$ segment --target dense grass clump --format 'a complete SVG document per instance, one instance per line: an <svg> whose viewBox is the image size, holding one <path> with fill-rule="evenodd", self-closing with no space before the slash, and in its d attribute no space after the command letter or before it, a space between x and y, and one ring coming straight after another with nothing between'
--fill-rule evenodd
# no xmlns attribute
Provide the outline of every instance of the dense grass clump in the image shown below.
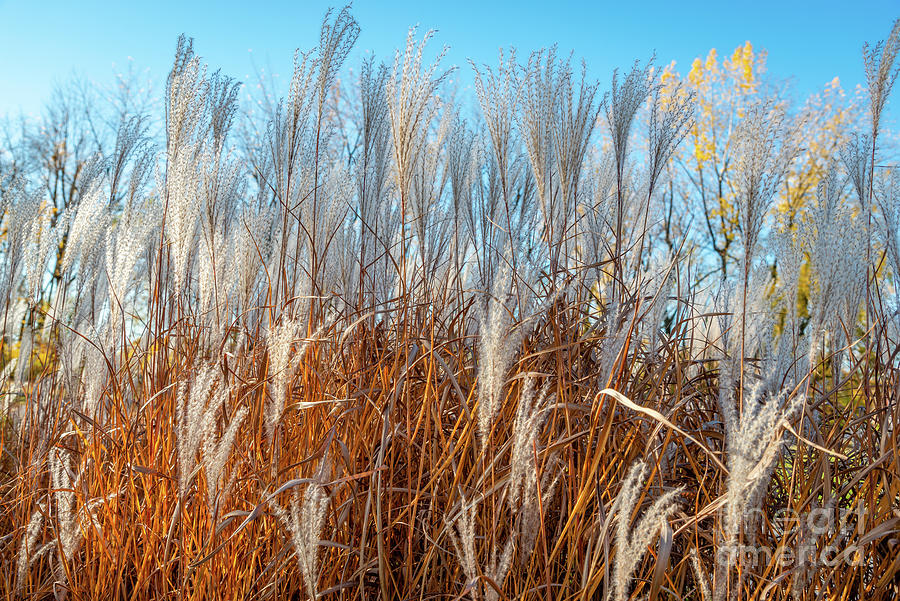
<svg viewBox="0 0 900 601"><path fill-rule="evenodd" d="M900 594L900 459L897 454L900 387L900 182L878 143L883 113L897 73L900 21L885 42L863 50L869 93L863 104L828 111L794 106L754 76L752 48L740 47L723 67L698 61L688 78L649 63L615 75L608 95L551 48L521 57L503 52L497 67L473 65L479 116L470 122L452 99L441 53L432 63L414 30L391 66L368 61L350 78L342 69L360 29L347 9L326 16L317 48L297 55L287 95L241 114L236 82L205 67L186 38L179 39L157 128L153 113L123 102L109 137L79 138L78 105L59 99L44 128L24 131L0 150L0 308L3 316L0 424L0 595L5 598L226 599L892 599ZM743 76L726 100L709 90Z"/></svg>

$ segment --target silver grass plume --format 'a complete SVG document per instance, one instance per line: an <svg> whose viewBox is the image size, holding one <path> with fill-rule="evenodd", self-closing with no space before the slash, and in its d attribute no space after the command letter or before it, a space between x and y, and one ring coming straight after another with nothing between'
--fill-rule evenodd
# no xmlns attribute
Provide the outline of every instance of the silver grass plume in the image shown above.
<svg viewBox="0 0 900 601"><path fill-rule="evenodd" d="M582 170L594 127L601 109L601 104L596 101L599 82L588 81L586 64L582 62L581 73L577 80L568 61L560 69L556 89L557 103L551 128L551 136L553 143L554 171L559 182L559 194L551 225L552 234L549 239L552 245L551 258L551 267L563 265L568 258L567 241L571 238L582 179Z"/></svg>
<svg viewBox="0 0 900 601"><path fill-rule="evenodd" d="M157 207L148 200L136 200L126 205L116 224L107 229L104 247L106 252L106 262L110 296L111 325L115 325L118 321L117 317L122 313L126 296L134 281L137 267L148 248L150 240L158 233L160 225Z"/></svg>
<svg viewBox="0 0 900 601"><path fill-rule="evenodd" d="M159 174L158 188L165 191L166 209L166 235L173 255L175 283L176 289L180 289L187 277L189 255L193 252L201 204L197 202L202 192L197 158L203 150L204 136L203 123L207 108L206 97L207 87L206 68L193 52L193 41L182 35L178 38L174 63L167 80L166 93L166 159L165 172Z"/></svg>
<svg viewBox="0 0 900 601"><path fill-rule="evenodd" d="M513 427L512 447L510 459L511 472L507 489L507 500L514 511L518 509L527 496L531 496L537 487L538 466L534 462L534 449L540 429L555 399L555 395L550 395L550 386L549 382L536 393L534 378L527 377L522 387Z"/></svg>
<svg viewBox="0 0 900 601"><path fill-rule="evenodd" d="M423 66L424 48L434 32L429 30L419 43L415 42L416 28L410 28L404 53L397 51L392 72L385 87L391 131L396 185L401 199L409 198L413 176L425 144L429 125L436 115L440 106L437 94L438 89L449 75L451 71L439 71L441 62L448 48L442 49L434 61L428 66Z"/></svg>
<svg viewBox="0 0 900 601"><path fill-rule="evenodd" d="M277 300L295 296L296 283L291 275L296 271L300 258L300 249L293 247L301 240L296 212L307 195L309 178L305 172L310 172L311 158L311 116L315 99L314 88L317 65L312 52L302 53L298 51L294 58L294 67L287 100L276 107L267 128L265 148L259 163L265 167L257 170L257 175L266 188L270 190L279 214L275 221L278 225L274 246L277 250L271 258L270 273L278 274L274 283L274 296Z"/></svg>
<svg viewBox="0 0 900 601"><path fill-rule="evenodd" d="M694 122L695 91L686 89L683 83L679 82L663 96L664 86L658 81L651 86L649 93L650 103L648 134L648 187L651 195L662 172L675 150L690 130Z"/></svg>
<svg viewBox="0 0 900 601"><path fill-rule="evenodd" d="M676 498L682 489L671 490L655 500L636 524L631 528L630 519L638 505L638 499L645 486L648 467L643 461L638 460L632 465L610 510L610 514L615 514L616 528L615 542L616 552L613 564L613 573L612 586L609 597L615 601L625 601L634 571L643 558L647 548L665 525L677 508Z"/></svg>
<svg viewBox="0 0 900 601"><path fill-rule="evenodd" d="M346 240L342 234L346 215L352 203L354 184L346 167L341 162L332 165L319 184L323 191L321 202L317 208L313 211L311 203L306 203L300 208L304 223L316 232L316 239L309 242L309 260L316 266L315 279L308 282L310 290L303 292L310 297L306 302L317 309L309 319L316 320L324 314L327 298L334 292L340 280L341 272L339 262L342 249L341 242ZM310 321L314 328L321 324L317 321Z"/></svg>
<svg viewBox="0 0 900 601"><path fill-rule="evenodd" d="M225 275L226 290L229 298L229 307L235 317L243 315L245 310L249 308L255 299L263 269L263 264L267 261L272 241L270 234L275 212L271 209L255 210L249 207L244 207L234 221L228 235Z"/></svg>
<svg viewBox="0 0 900 601"><path fill-rule="evenodd" d="M664 325L664 320L675 280L676 258L665 257L654 261L647 276L652 283L646 289L644 296L647 300L647 307L640 322L642 329L646 328L650 331L646 336L648 343L648 351L652 357L656 354L661 332Z"/></svg>
<svg viewBox="0 0 900 601"><path fill-rule="evenodd" d="M69 271L73 264L77 262L90 264L96 257L96 249L102 242L111 219L107 210L108 198L103 194L102 185L102 178L97 177L88 183L88 187L83 193L74 211L74 215L69 224L64 256L61 268L64 273Z"/></svg>
<svg viewBox="0 0 900 601"><path fill-rule="evenodd" d="M317 71L314 86L315 101L314 136L310 139L314 172L311 192L301 207L305 233L309 247L311 296L321 297L330 293L341 276L334 257L342 250L333 244L340 235L339 229L351 201L352 182L342 162L330 160L329 151L335 127L335 122L329 96L332 92L337 75L356 41L360 31L359 25L350 13L350 6L344 6L332 20L330 8L323 20L315 62ZM314 325L325 310L317 301L310 317Z"/></svg>
<svg viewBox="0 0 900 601"><path fill-rule="evenodd" d="M888 263L896 278L900 278L900 176L896 169L891 169L885 177L880 180L875 198L879 209L880 224L880 232L887 256Z"/></svg>
<svg viewBox="0 0 900 601"><path fill-rule="evenodd" d="M178 478L181 497L185 498L194 476L198 453L213 438L215 429L215 420L219 407L224 404L230 393L229 388L222 382L218 365L206 364L198 369L189 386L185 381L176 388L176 436L179 465ZM225 449L214 442L208 447L211 452ZM224 464L224 460L216 459Z"/></svg>
<svg viewBox="0 0 900 601"><path fill-rule="evenodd" d="M209 238L220 215L228 214L233 196L242 183L237 176L236 164L229 164L224 149L225 140L237 109L237 85L235 81L216 72L208 77L206 67L194 53L192 41L181 35L178 41L174 63L167 80L166 126L166 162L164 178L159 188L164 191L166 203L166 234L172 248L176 291L181 289L189 274L189 263L195 249L196 239L200 230Z"/></svg>
<svg viewBox="0 0 900 601"><path fill-rule="evenodd" d="M331 265L327 273L327 283L325 289L333 295L331 299L326 301L325 314L332 311L351 310L359 306L360 276L359 268L361 255L360 236L359 230L348 222L348 219L336 228L329 257ZM352 189L355 183L352 179L347 178L348 187ZM350 204L352 208L352 192ZM346 214L350 216L349 209Z"/></svg>
<svg viewBox="0 0 900 601"><path fill-rule="evenodd" d="M891 334L897 341L900 325L900 176L894 168L886 176L879 181L878 189L875 195L880 217L879 226L880 233L887 257L887 262L893 275L894 283L893 306L889 307L892 319L889 324Z"/></svg>
<svg viewBox="0 0 900 601"><path fill-rule="evenodd" d="M515 51L510 49L508 59L501 48L499 55L499 63L496 71L486 66L479 68L474 62L470 61L475 77L475 89L484 120L489 142L490 154L496 166L500 182L501 196L504 203L509 204L519 176L517 165L515 128L518 103L518 93L515 70L516 66Z"/></svg>
<svg viewBox="0 0 900 601"><path fill-rule="evenodd" d="M488 289L497 276L497 272L502 259L502 251L504 244L501 234L505 228L507 208L502 199L500 171L495 161L490 160L485 136L474 133L469 156L465 157L470 162L465 168L473 184L471 194L464 192L470 201L461 208L466 235L466 244L472 248L474 255L473 288ZM508 240L512 238L512 244L518 244L519 240L509 231ZM457 184L464 183L451 181L456 196ZM480 174L482 168L486 174L483 178ZM516 253L511 253L510 261Z"/></svg>
<svg viewBox="0 0 900 601"><path fill-rule="evenodd" d="M24 591L25 582L30 566L45 553L50 549L52 544L48 543L39 547L38 542L42 533L42 528L44 520L44 508L39 507L32 513L21 539L19 552L17 556L16 567L16 580L15 591L17 595L21 595Z"/></svg>
<svg viewBox="0 0 900 601"><path fill-rule="evenodd" d="M66 577L63 565L71 562L81 545L83 538L81 512L77 507L75 488L78 484L82 471L77 475L72 472L70 451L57 448L50 453L50 472L57 517L56 524L58 543L58 558L59 562L55 571L57 580L62 580Z"/></svg>
<svg viewBox="0 0 900 601"><path fill-rule="evenodd" d="M360 154L355 167L357 207L359 224L360 274L369 276L360 278L361 294L364 306L370 306L374 300L373 295L366 290L370 283L378 282L381 278L382 257L386 256L388 249L386 242L394 236L389 226L391 221L387 216L391 210L391 203L384 198L388 188L391 165L390 140L390 125L388 117L388 108L385 92L389 71L383 63L376 69L371 58L363 62L359 82L361 107L360 122Z"/></svg>
<svg viewBox="0 0 900 601"><path fill-rule="evenodd" d="M638 234L640 237L639 248L634 260L639 267L642 263L647 231L647 223L655 190L663 171L669 163L671 156L692 127L694 120L695 92L684 88L682 82L678 82L673 89L666 90L666 97L662 97L664 85L661 79L657 79L650 86L649 94L650 98L648 136L647 196L643 211L642 225Z"/></svg>
<svg viewBox="0 0 900 601"><path fill-rule="evenodd" d="M516 547L515 543L516 539L515 532L508 537L506 541L502 546L502 550L495 544L492 549L489 561L484 574L493 581L501 589L512 564L512 560ZM485 595L485 601L497 601L501 594L492 586L486 586Z"/></svg>
<svg viewBox="0 0 900 601"><path fill-rule="evenodd" d="M827 340L832 345L836 363L841 355L839 351L845 328L852 332L857 319L859 307L864 300L869 239L866 233L867 225L856 217L851 206L841 201L843 187L833 170L823 178L817 188L816 203L810 212L810 218L803 234L805 250L809 253L811 277L808 308L810 319L807 329L809 333L809 361L814 365L821 344Z"/></svg>
<svg viewBox="0 0 900 601"><path fill-rule="evenodd" d="M200 153L200 146L195 144L189 151L183 150L170 158L165 174L164 186L167 192L168 202L165 233L172 255L175 290L181 290L189 277L190 262L195 251L199 229L200 207L196 200L201 194L202 186L193 155Z"/></svg>
<svg viewBox="0 0 900 601"><path fill-rule="evenodd" d="M699 589L701 597L700 596L701 601L707 601L712 599L709 585L709 581L701 565L699 557L696 548L691 547L690 554L691 565L694 575L695 581Z"/></svg>
<svg viewBox="0 0 900 601"><path fill-rule="evenodd" d="M518 304L514 295L512 271L507 262L501 269L484 300L479 314L479 341L477 353L478 363L477 374L479 385L477 417L479 434L486 439L489 435L493 420L499 410L503 399L502 392L507 373L513 362L519 346L530 331L527 316L532 305L530 292L526 291L526 295ZM516 325L517 309L520 321ZM527 284L522 287L531 290Z"/></svg>
<svg viewBox="0 0 900 601"><path fill-rule="evenodd" d="M540 498L538 498L538 487L533 487L531 491L525 490L517 514L519 522L517 544L518 542L518 562L520 567L526 567L530 561L538 536L543 528L541 507L546 508L551 500L561 480L564 470L561 465L559 459L552 455L547 460L540 478Z"/></svg>
<svg viewBox="0 0 900 601"><path fill-rule="evenodd" d="M735 180L743 250L742 262L745 278L752 266L753 257L766 215L774 197L798 151L796 131L796 124L789 124L784 105L766 99L752 104L745 109L745 115L736 128L735 137Z"/></svg>
<svg viewBox="0 0 900 601"><path fill-rule="evenodd" d="M42 204L40 194L26 189L24 180L13 180L3 196L7 214L6 219L7 238L2 255L2 278L0 282L4 315L7 316L14 302L16 288L19 284L24 264L29 237L33 222L41 218ZM6 330L3 334L8 336L10 327L17 322L6 319L4 323Z"/></svg>
<svg viewBox="0 0 900 601"><path fill-rule="evenodd" d="M272 379L271 398L267 404L265 418L266 430L270 441L274 439L274 435L284 411L289 382L292 374L290 369L291 351L293 343L300 333L300 323L289 318L285 318L282 322L278 324L272 329L268 342L269 361L268 370Z"/></svg>
<svg viewBox="0 0 900 601"><path fill-rule="evenodd" d="M247 407L241 407L232 415L231 419L221 435L216 436L213 425L204 442L202 451L203 457L203 465L206 473L207 487L207 500L212 514L218 503L220 493L226 493L231 481L225 481L225 466L229 460L234 443L240 427L248 413ZM208 413L209 419L214 419L216 407L212 412Z"/></svg>
<svg viewBox="0 0 900 601"><path fill-rule="evenodd" d="M467 265L466 256L473 233L471 229L474 218L470 219L472 206L475 201L475 179L480 170L480 154L476 143L477 135L457 113L455 122L447 143L446 151L447 155L446 165L450 190L450 197L452 208L452 221L451 255L456 273L460 281L464 280L464 271Z"/></svg>
<svg viewBox="0 0 900 601"><path fill-rule="evenodd" d="M866 43L863 48L863 58L869 94L873 136L873 144L878 131L882 114L888 98L900 72L900 66L895 67L896 58L900 50L900 18L893 22L891 31L887 39L878 42L874 47Z"/></svg>
<svg viewBox="0 0 900 601"><path fill-rule="evenodd" d="M451 130L453 113L449 106L445 106L435 133L426 140L410 183L409 214L421 263L422 275L425 282L436 284L435 273L440 259L445 256L449 228L452 223L452 208L444 200L444 192L447 186L448 174L445 166L447 154L444 150L445 141Z"/></svg>
<svg viewBox="0 0 900 601"><path fill-rule="evenodd" d="M265 417L266 430L270 440L273 440L285 408L285 404L291 392L289 385L296 365L291 359L302 360L309 346L321 338L323 334L332 326L337 318L337 313L329 312L324 317L319 327L306 338L301 338L303 323L298 318L292 319L285 317L282 322L273 328L267 341L269 356L268 374L272 381L271 399L267 402ZM304 403L298 403L299 408L309 407ZM295 349L294 342L300 342Z"/></svg>
<svg viewBox="0 0 900 601"><path fill-rule="evenodd" d="M301 500L296 488L292 494L290 504L287 509L283 508L272 498L269 502L273 512L290 535L296 559L302 575L310 599L317 600L318 567L317 556L318 548L330 500L321 480L322 472L320 467L320 473L310 481Z"/></svg>
<svg viewBox="0 0 900 601"><path fill-rule="evenodd" d="M36 303L40 296L44 277L47 270L47 263L52 249L57 241L56 233L52 225L53 217L53 208L49 202L41 202L27 229L28 242L25 247L23 259L26 275L24 283L24 290L26 297L31 303Z"/></svg>
<svg viewBox="0 0 900 601"><path fill-rule="evenodd" d="M498 545L498 540L493 540L487 565L482 569L479 563L475 547L475 529L480 499L476 499L469 503L463 495L458 514L446 523L456 557L466 578L465 589L473 600L477 601L481 599L479 581L483 575L501 589L511 566L516 547L516 533L514 530L502 545ZM483 598L487 601L497 601L501 594L490 584L486 584Z"/></svg>
<svg viewBox="0 0 900 601"><path fill-rule="evenodd" d="M629 313L620 300L615 299L604 306L604 313L601 317L602 326L606 330L608 337L600 352L600 383L607 383L615 374L616 368L622 366L622 359L621 354L624 349L628 336L629 329L626 322Z"/></svg>
<svg viewBox="0 0 900 601"><path fill-rule="evenodd" d="M805 354L801 348L801 325L798 310L801 270L804 259L803 238L803 231L795 232L788 223L781 223L773 234L779 288L777 297L778 311L784 315L782 330L777 342L777 351L772 360L772 368L763 370L772 374L770 381L774 386L785 386L796 383L807 371L802 360Z"/></svg>
<svg viewBox="0 0 900 601"><path fill-rule="evenodd" d="M100 406L102 393L109 375L109 371L102 345L102 334L91 324L90 329L94 330L96 338L95 343L100 342L97 346L87 344L82 346L84 350L84 362L81 375L83 400L82 409L87 414L93 416Z"/></svg>
<svg viewBox="0 0 900 601"><path fill-rule="evenodd" d="M854 133L853 137L838 148L838 154L845 168L860 205L865 210L869 209L868 187L872 176L870 167L868 154L871 148L871 136ZM835 175L829 175L834 180Z"/></svg>
<svg viewBox="0 0 900 601"><path fill-rule="evenodd" d="M224 151L210 149L201 154L202 205L200 233L203 243L200 247L198 282L199 312L212 347L218 346L224 333L226 321L223 314L226 288L225 277L228 232L232 224L237 205L245 190L244 174L237 160L229 156ZM220 131L216 134L223 137L228 131ZM214 114L231 109L218 109Z"/></svg>
<svg viewBox="0 0 900 601"><path fill-rule="evenodd" d="M617 258L622 254L624 246L623 231L624 220L628 209L626 205L628 198L625 188L629 136L635 116L650 92L652 65L656 57L652 57L642 68L637 60L621 83L617 69L613 74L610 96L605 108L606 120L612 139L613 154L615 159L616 187L616 211L613 256ZM616 278L622 280L621 260L616 259Z"/></svg>
<svg viewBox="0 0 900 601"><path fill-rule="evenodd" d="M786 391L773 395L765 394L763 385L757 385L744 399L740 414L735 410L725 414L726 443L728 472L724 505L722 509L724 548L728 551L725 569L719 572L715 593L719 599L724 593L725 581L737 558L734 549L743 528L747 528L748 541L752 539L756 524L746 518L756 509L768 486L774 466L782 447L785 423L801 408L806 399L801 395L790 397Z"/></svg>
<svg viewBox="0 0 900 601"><path fill-rule="evenodd" d="M531 53L519 83L519 98L518 125L528 156L531 175L534 179L543 236L548 251L555 254L561 228L566 206L557 193L559 182L554 176L555 165L553 131L554 123L558 108L558 100L555 93L556 86L564 80L570 64L558 62L556 46Z"/></svg>
<svg viewBox="0 0 900 601"><path fill-rule="evenodd" d="M173 66L168 75L166 89L166 151L168 160L172 161L195 139L202 136L202 117L206 107L204 101L206 69L193 51L193 40L181 34L177 41Z"/></svg>
<svg viewBox="0 0 900 601"><path fill-rule="evenodd" d="M478 500L468 503L464 496L461 500L461 508L457 517L453 520L449 531L454 550L458 561L466 578L466 587L474 601L478 601L478 581L480 577L480 569L475 549L475 519L477 515Z"/></svg>
<svg viewBox="0 0 900 601"><path fill-rule="evenodd" d="M624 80L620 80L618 69L614 71L612 81L610 98L605 107L606 121L612 137L612 143L616 164L617 180L621 183L623 177L631 128L638 110L643 104L651 91L651 75L655 56L651 58L642 68L639 61L635 61Z"/></svg>
<svg viewBox="0 0 900 601"><path fill-rule="evenodd" d="M592 177L587 180L589 192L582 195L579 211L579 238L578 247L583 253L581 275L587 287L597 286L599 293L600 282L604 275L601 262L613 252L610 243L610 232L614 232L616 215L615 196L616 198L615 163L609 153L593 153L589 158Z"/></svg>
<svg viewBox="0 0 900 601"><path fill-rule="evenodd" d="M470 60L475 76L475 88L484 121L484 135L480 137L483 144L476 144L478 135L466 133L464 124L457 126L457 135L448 149L456 214L464 217L474 246L485 255L478 261L481 281L490 281L495 266L487 254L501 245L494 237L505 229L509 243L513 244L513 232L517 227L515 220L515 205L524 201L515 193L521 190L526 169L526 163L520 149L520 136L516 126L528 117L518 115L520 88L517 80L515 51L511 49L507 57L501 48L496 71L487 66L480 68ZM469 199L463 207L461 192L466 196L472 195L472 182L468 180L478 173L482 157L478 155L483 153L486 163L489 185L487 193Z"/></svg>
<svg viewBox="0 0 900 601"><path fill-rule="evenodd" d="M155 149L148 135L149 121L145 115L126 116L123 114L116 132L114 147L112 153L105 161L109 176L109 200L111 205L121 202L125 205L135 202L144 190L154 159Z"/></svg>
<svg viewBox="0 0 900 601"><path fill-rule="evenodd" d="M323 19L316 58L317 74L315 85L316 107L317 114L316 118L317 124L320 129L319 134L327 139L330 132L322 131L323 127L331 127L325 121L325 113L328 108L328 96L331 92L339 72L359 36L360 28L357 22L350 13L350 5L342 8L332 20L333 10L329 8ZM319 145L324 147L328 143Z"/></svg>

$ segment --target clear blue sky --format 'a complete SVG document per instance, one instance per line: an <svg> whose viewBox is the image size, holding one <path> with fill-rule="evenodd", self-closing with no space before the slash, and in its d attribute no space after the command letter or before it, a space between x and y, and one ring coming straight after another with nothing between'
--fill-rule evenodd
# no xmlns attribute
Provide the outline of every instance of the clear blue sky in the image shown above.
<svg viewBox="0 0 900 601"><path fill-rule="evenodd" d="M692 59L714 47L724 54L747 40L769 51L769 73L780 78L792 77L796 90L804 95L817 90L836 75L848 92L863 81L860 49L864 41L884 38L900 11L900 0L822 1L693 2L689 1L573 2L565 0L501 2L458 0L435 2L355 0L353 12L363 29L349 65L356 65L362 51L374 51L377 56L392 60L394 49L403 44L409 25L438 29L433 48L450 45L447 63L461 66L463 84L470 80L467 59L494 64L498 47L513 45L522 53L555 43L587 61L591 73L607 83L614 67L628 67L635 58L646 59L654 49L661 64L675 59L679 72L686 73ZM195 49L212 67L243 80L252 74L254 64L288 76L294 49L314 46L321 18L330 3L321 0L196 2L150 1L117 2L40 0L0 0L0 115L20 111L33 115L47 98L54 83L75 73L111 85L114 71L125 69L130 57L136 69L147 71L157 83L157 94L168 69L177 35L184 32L195 38Z"/></svg>

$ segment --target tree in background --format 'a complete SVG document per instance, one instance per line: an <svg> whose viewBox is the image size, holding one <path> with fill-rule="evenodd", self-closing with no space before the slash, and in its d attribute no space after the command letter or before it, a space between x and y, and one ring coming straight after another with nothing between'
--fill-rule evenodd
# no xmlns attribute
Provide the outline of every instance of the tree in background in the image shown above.
<svg viewBox="0 0 900 601"><path fill-rule="evenodd" d="M735 182L735 154L736 134L750 104L769 101L794 118L802 121L803 127L798 128L800 153L791 166L774 203L780 221L793 228L806 207L830 162L834 160L854 121L855 112L836 79L829 82L821 93L813 96L801 107L794 106L784 88L766 78L766 51L754 49L749 40L722 61L715 48L703 59L696 57L687 76L681 77L674 69L674 62L664 69L661 78L666 90L675 90L679 84L695 95L695 122L669 169L671 180L665 213L673 221L665 227L682 233L704 254L715 257L715 265L708 268L705 273L717 272L723 277L728 276L739 255L735 242L741 233Z"/></svg>

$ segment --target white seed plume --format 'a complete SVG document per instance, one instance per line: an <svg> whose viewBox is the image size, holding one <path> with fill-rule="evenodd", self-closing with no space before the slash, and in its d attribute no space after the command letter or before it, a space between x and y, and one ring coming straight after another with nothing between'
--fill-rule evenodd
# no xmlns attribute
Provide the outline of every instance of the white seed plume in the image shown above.
<svg viewBox="0 0 900 601"><path fill-rule="evenodd" d="M478 601L478 582L480 575L480 570L475 549L475 522L478 500L468 503L465 498L461 498L461 510L453 523L449 532L456 556L466 578L466 587L468 588L473 601Z"/></svg>
<svg viewBox="0 0 900 601"><path fill-rule="evenodd" d="M238 431L248 413L247 407L241 407L232 417L230 422L222 434L217 437L212 433L206 438L203 448L203 464L206 472L207 486L207 500L212 514L220 493L227 489L228 483L224 481L225 473L225 466L231 454Z"/></svg>
<svg viewBox="0 0 900 601"><path fill-rule="evenodd" d="M83 539L81 512L77 507L76 494L74 489L77 485L81 474L73 474L71 464L71 455L69 451L57 448L52 451L50 457L50 472L57 517L58 557L59 562L56 569L56 578L62 581L65 577L64 563L70 565L80 547Z"/></svg>
<svg viewBox="0 0 900 601"><path fill-rule="evenodd" d="M296 488L292 494L290 506L286 509L279 506L273 499L269 502L275 514L290 534L296 558L310 599L316 600L317 596L318 569L317 552L330 500L323 485L315 479L308 486L301 500Z"/></svg>
<svg viewBox="0 0 900 601"><path fill-rule="evenodd" d="M529 377L525 382L520 396L513 428L512 448L510 461L511 467L510 483L507 492L509 504L513 509L517 508L525 496L531 496L536 491L538 468L534 461L534 449L541 426L556 396L549 395L550 387L549 381L536 395L534 387L536 382Z"/></svg>
<svg viewBox="0 0 900 601"><path fill-rule="evenodd" d="M478 363L479 398L477 414L479 434L483 437L487 437L502 401L502 393L506 375L512 364L519 346L529 331L527 321L515 322L516 303L513 288L512 272L508 266L503 266L500 270L481 309L479 330ZM522 314L523 305L519 305L520 315Z"/></svg>
<svg viewBox="0 0 900 601"><path fill-rule="evenodd" d="M788 398L785 392L779 395L765 395L762 386L757 386L744 399L742 410L736 421L726 420L727 463L729 471L726 486L726 501L723 509L725 545L733 545L737 539L748 510L754 508L765 493L783 442L784 423L799 410L804 401L802 395Z"/></svg>
<svg viewBox="0 0 900 601"><path fill-rule="evenodd" d="M273 329L269 342L269 373L272 378L271 398L267 404L265 417L267 433L271 441L284 411L289 382L292 374L290 369L291 353L291 348L300 331L300 323L289 318L287 318Z"/></svg>
<svg viewBox="0 0 900 601"><path fill-rule="evenodd" d="M213 436L217 411L230 394L227 386L220 382L220 367L209 364L200 367L189 385L185 382L180 384L177 389L176 402L176 430L179 467L178 477L181 496L185 497L192 481L197 462L197 455L206 442Z"/></svg>
<svg viewBox="0 0 900 601"><path fill-rule="evenodd" d="M30 565L40 556L41 552L37 549L38 541L42 531L43 519L43 512L39 509L33 512L22 536L19 553L17 557L16 570L16 594L22 594ZM42 550L46 550L49 546L45 546Z"/></svg>
<svg viewBox="0 0 900 601"><path fill-rule="evenodd" d="M681 489L669 491L654 501L634 527L630 527L630 518L637 506L638 498L645 485L648 467L645 463L639 460L632 465L609 513L615 513L616 527L615 543L616 547L611 597L615 601L625 601L628 596L628 591L635 569L643 558L647 548L653 541L677 507L676 497Z"/></svg>

